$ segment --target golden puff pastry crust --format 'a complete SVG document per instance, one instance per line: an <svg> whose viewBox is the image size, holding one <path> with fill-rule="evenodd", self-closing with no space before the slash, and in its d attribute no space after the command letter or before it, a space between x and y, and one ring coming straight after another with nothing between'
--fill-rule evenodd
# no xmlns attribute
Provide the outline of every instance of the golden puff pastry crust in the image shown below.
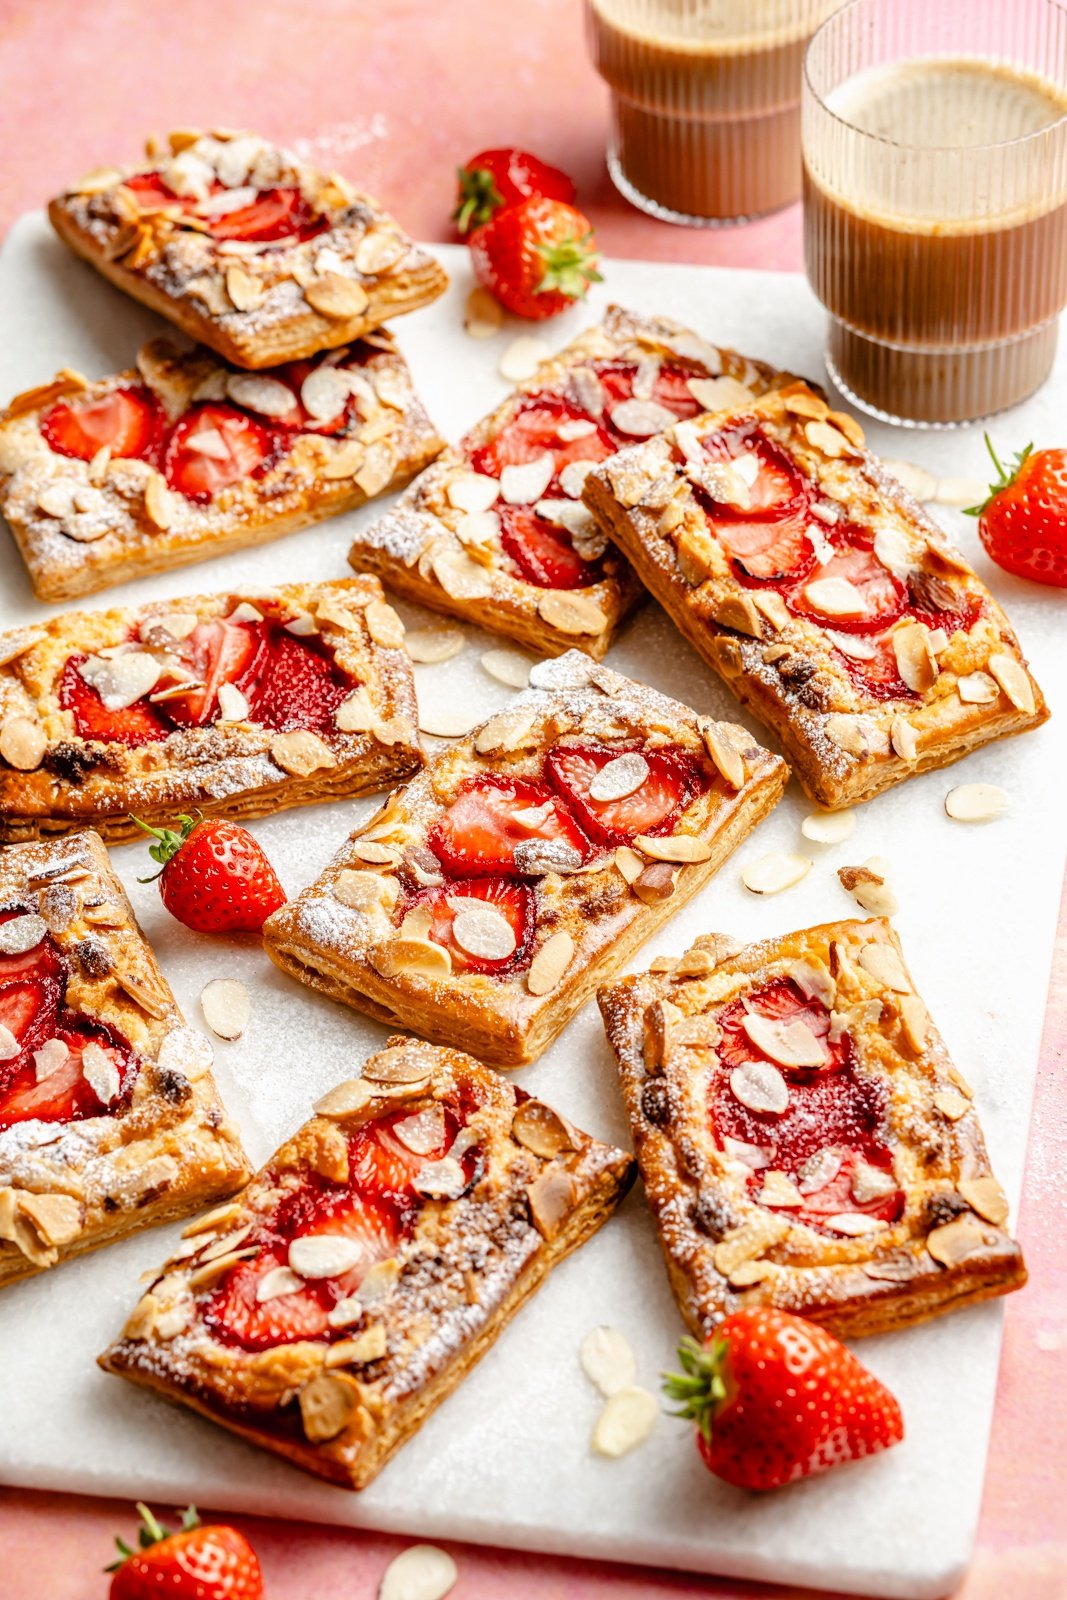
<svg viewBox="0 0 1067 1600"><path fill-rule="evenodd" d="M915 773L949 764L989 741L1039 726L1050 714L1004 612L944 533L865 448L861 429L801 383L747 405L700 418L626 451L593 472L585 482L584 501L694 648L753 713L775 733L804 791L820 805L835 808L868 799ZM778 526L744 521L752 481L768 454L780 479L793 478L796 496ZM781 552L793 564L790 577L766 573ZM715 460L703 446L714 440Z"/></svg>
<svg viewBox="0 0 1067 1600"><path fill-rule="evenodd" d="M415 772L422 764L413 678L399 617L384 601L378 580L366 576L323 583L183 598L132 608L70 613L0 635L0 840L28 839L92 824L108 840L141 838L131 813L150 825L165 824L185 809L242 820L301 805L380 791ZM291 703L294 676L304 661L314 674L315 715ZM183 721L177 709L210 693L202 726ZM236 650L236 682L218 664Z"/></svg>
<svg viewBox="0 0 1067 1600"><path fill-rule="evenodd" d="M66 368L52 382L18 396L0 416L0 510L12 530L38 599L63 601L149 574L271 540L399 488L431 461L443 446L416 393L405 362L388 334L376 333L330 352L307 372L287 367L268 374L241 372L202 347L182 352L165 339L152 340L140 350L135 368L92 381ZM106 446L85 460L53 448L48 435L57 408L102 405L115 396L129 396L145 417L142 454L114 456Z"/></svg>
<svg viewBox="0 0 1067 1600"><path fill-rule="evenodd" d="M180 130L160 142L149 140L146 160L132 167L98 169L49 203L49 218L62 240L113 283L240 367L258 370L334 348L439 297L448 281L438 261L409 238L394 220L339 174L324 174L259 136L248 132Z"/></svg>
<svg viewBox="0 0 1067 1600"><path fill-rule="evenodd" d="M316 1112L232 1203L196 1221L133 1311L120 1338L100 1358L101 1366L184 1404L307 1471L351 1489L362 1489L467 1374L555 1264L604 1224L634 1179L633 1158L587 1135L468 1055L394 1035L357 1078L340 1084L317 1103ZM310 1246L305 1231L332 1215Z"/></svg>
<svg viewBox="0 0 1067 1600"><path fill-rule="evenodd" d="M388 513L358 532L348 558L357 570L374 572L397 594L507 636L540 653L554 655L576 647L601 660L621 624L643 592L632 571L593 526L579 499L583 472L607 451L703 406L732 404L786 379L767 365L712 345L673 322L611 307L603 320L545 362L455 448L446 450ZM548 405L547 421L538 422L535 443L527 435L537 399ZM505 444L519 432L525 435L512 453L522 468L502 465ZM515 561L515 540L529 547L528 571ZM541 532L523 532L525 518L533 518ZM552 577L570 576L575 582L553 588Z"/></svg>
<svg viewBox="0 0 1067 1600"><path fill-rule="evenodd" d="M530 688L497 715L440 755L348 841L320 877L266 922L263 942L273 961L303 982L385 1022L396 1022L440 1043L461 1044L498 1066L513 1067L536 1059L604 980L703 886L782 795L788 768L735 725L715 722L574 652L535 667ZM619 803L591 796L622 795Z"/></svg>
<svg viewBox="0 0 1067 1600"><path fill-rule="evenodd" d="M750 1306L775 1305L850 1336L890 1331L1022 1286L1027 1276L1020 1249L1006 1230L1008 1203L990 1167L971 1089L953 1064L910 978L895 932L885 919L832 923L745 946L723 935L702 936L683 957L598 992L605 1028L616 1057L646 1193L657 1223L673 1290L688 1326L702 1336L728 1314Z"/></svg>
<svg viewBox="0 0 1067 1600"><path fill-rule="evenodd" d="M212 1049L206 1038L186 1026L97 833L88 831L60 840L14 846L0 853L0 1173L0 1286L228 1195L247 1181L250 1172L236 1129L224 1113L211 1073ZM34 1004L25 1009L26 985L33 985Z"/></svg>

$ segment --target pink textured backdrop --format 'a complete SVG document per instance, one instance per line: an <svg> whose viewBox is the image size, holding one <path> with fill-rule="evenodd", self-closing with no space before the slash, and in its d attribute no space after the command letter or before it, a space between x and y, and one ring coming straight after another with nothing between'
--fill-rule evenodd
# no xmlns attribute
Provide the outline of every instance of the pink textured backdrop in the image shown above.
<svg viewBox="0 0 1067 1600"><path fill-rule="evenodd" d="M674 230L639 215L617 198L603 169L606 99L585 58L577 0L270 0L0 0L0 230L88 167L128 159L150 129L189 125L253 126L344 172L385 202L418 237L445 238L452 169L460 159L494 143L520 143L572 171L606 254L795 270L800 266L799 210L739 230ZM1066 1600L1067 1538L1062 1486L1067 1465L1067 1261L1067 1093L1062 1072L1067 1023L1067 907L1065 900L1051 987L1019 1232L1032 1270L1030 1287L1007 1303L1006 1335L978 1552L958 1600ZM131 1522L127 1508L113 1503L12 1490L0 1495L0 1595L5 1600L99 1600L112 1531ZM773 1600L766 1588L459 1547L457 1600L599 1600L608 1595L654 1600L699 1593L713 1600ZM240 1519L261 1554L271 1600L362 1600L375 1594L380 1573L404 1540Z"/></svg>

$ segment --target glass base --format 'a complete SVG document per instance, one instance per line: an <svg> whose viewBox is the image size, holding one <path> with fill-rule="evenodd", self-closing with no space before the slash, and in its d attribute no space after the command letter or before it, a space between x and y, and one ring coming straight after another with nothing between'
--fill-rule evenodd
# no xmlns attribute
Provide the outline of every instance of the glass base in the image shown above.
<svg viewBox="0 0 1067 1600"><path fill-rule="evenodd" d="M615 147L610 147L607 154L607 170L616 189L633 206L656 219L674 225L710 229L735 227L775 214L795 202L791 200L762 212L758 211L730 216L706 216L689 214L671 209L645 194L633 184L627 176Z"/></svg>
<svg viewBox="0 0 1067 1600"><path fill-rule="evenodd" d="M825 359L826 369L833 383L855 408L878 420L904 427L934 430L961 427L1008 410L1031 396L1047 379L1056 353L1058 318L1022 338L972 350L938 351L891 346L865 337L831 316Z"/></svg>

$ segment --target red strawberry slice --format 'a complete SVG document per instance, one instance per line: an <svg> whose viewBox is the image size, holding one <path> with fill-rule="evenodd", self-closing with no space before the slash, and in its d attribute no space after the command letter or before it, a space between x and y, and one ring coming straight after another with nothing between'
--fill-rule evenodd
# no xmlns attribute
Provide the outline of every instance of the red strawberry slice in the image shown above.
<svg viewBox="0 0 1067 1600"><path fill-rule="evenodd" d="M51 937L47 936L38 945L23 953L0 955L0 986L6 985L14 979L29 975L39 979L62 978L64 970L58 949ZM0 925L26 913L15 908L0 912ZM0 1021L7 1021L6 1017L0 1017Z"/></svg>
<svg viewBox="0 0 1067 1600"><path fill-rule="evenodd" d="M707 513L709 525L719 542L731 558L737 578L747 587L761 587L805 578L815 566L815 552L807 531L809 525L806 509L782 517L759 520L726 519Z"/></svg>
<svg viewBox="0 0 1067 1600"><path fill-rule="evenodd" d="M328 228L328 219L316 213L297 187L263 189L247 206L207 219L208 229L217 240L238 240L248 242L271 242L294 239L308 240Z"/></svg>
<svg viewBox="0 0 1067 1600"><path fill-rule="evenodd" d="M82 652L67 659L59 683L59 702L62 709L71 712L78 736L83 739L117 743L132 747L166 738L170 730L154 707L143 699L125 708L113 712L105 706L97 690L82 677L79 669L88 657Z"/></svg>
<svg viewBox="0 0 1067 1600"><path fill-rule="evenodd" d="M579 556L566 529L550 523L529 507L507 506L500 513L502 547L527 582L538 587L564 590L585 587L601 581L604 575L604 560L602 556L588 562Z"/></svg>
<svg viewBox="0 0 1067 1600"><path fill-rule="evenodd" d="M147 211L169 208L192 209L198 203L195 196L179 196L166 184L159 172L152 171L131 176L123 179L123 185L135 198L140 210ZM221 185L215 184L214 189L220 189Z"/></svg>
<svg viewBox="0 0 1067 1600"><path fill-rule="evenodd" d="M810 618L819 624L836 631L861 633L880 632L897 620L906 609L907 593L905 585L878 560L873 547L873 535L862 529L846 526L835 528L827 535L834 551L829 561L819 567L814 577L820 579L844 579L860 592L865 602L865 610L856 617L833 616L822 612L806 593L807 579L801 580L786 597L787 604L795 614Z"/></svg>
<svg viewBox="0 0 1067 1600"><path fill-rule="evenodd" d="M341 1299L355 1295L369 1268L393 1255L405 1230L392 1205L349 1188L332 1192L310 1187L283 1202L272 1220L249 1242L262 1244L259 1255L234 1265L208 1296L203 1313L206 1325L219 1340L254 1352L300 1339L330 1338L329 1312ZM307 1280L302 1288L291 1294L258 1301L255 1294L268 1271L286 1264L292 1239L312 1235L336 1234L361 1246L361 1256L355 1267L335 1278Z"/></svg>
<svg viewBox="0 0 1067 1600"><path fill-rule="evenodd" d="M429 909L432 919L427 937L449 950L455 970L499 976L507 975L521 969L528 959L534 924L534 894L527 884L500 877L473 877L457 879L442 886L421 891L401 904L398 921L410 910L424 906ZM464 900L482 900L502 914L510 925L515 939L515 947L511 955L495 960L476 956L462 947L453 936L453 925Z"/></svg>
<svg viewBox="0 0 1067 1600"><path fill-rule="evenodd" d="M535 841L556 841L581 864L589 857L589 844L564 805L545 784L488 773L464 781L450 806L431 828L427 843L449 874L462 875L502 874L523 876L523 846Z"/></svg>
<svg viewBox="0 0 1067 1600"><path fill-rule="evenodd" d="M0 1096L0 1129L26 1120L69 1122L116 1111L129 1100L137 1075L137 1064L129 1045L116 1032L64 1007L54 1029L35 1028L20 1062L19 1070ZM83 1074L82 1054L91 1042L105 1051L120 1072L118 1093L106 1104L101 1101ZM53 1036L67 1045L69 1054L63 1065L38 1083L31 1051Z"/></svg>
<svg viewBox="0 0 1067 1600"><path fill-rule="evenodd" d="M404 1124L413 1116L409 1110L402 1110L364 1125L349 1141L349 1159L350 1181L362 1193L389 1200L401 1207L410 1204L415 1198L413 1183L424 1164L442 1158L452 1144L459 1129L459 1121L453 1113L441 1108L441 1137L434 1147L423 1151L413 1150L403 1142ZM400 1136L393 1130L400 1124ZM420 1144L430 1141L419 1139Z"/></svg>
<svg viewBox="0 0 1067 1600"><path fill-rule="evenodd" d="M714 463L726 463L742 458L758 465L757 475L746 487L743 504L718 498L706 484L698 492L711 529L732 560L736 574L746 586L777 584L805 576L814 565L815 553L808 531L809 521L808 495L801 477L791 460L752 424L730 427L704 437L703 448Z"/></svg>
<svg viewBox="0 0 1067 1600"><path fill-rule="evenodd" d="M806 1195L803 1208L789 1208L789 1215L812 1226L824 1228L827 1217L850 1213L860 1213L888 1222L895 1221L902 1213L905 1202L903 1191L896 1187L883 1198L858 1202L852 1191L853 1176L860 1161L892 1176L892 1159L889 1150L869 1143L864 1153L850 1149L834 1150L833 1158L840 1157L840 1164L834 1176L818 1190Z"/></svg>
<svg viewBox="0 0 1067 1600"><path fill-rule="evenodd" d="M266 634L265 648L258 649L237 684L248 700L252 720L274 730L302 728L322 733L334 730L334 712L354 687L354 681L343 674L321 646L272 626Z"/></svg>
<svg viewBox="0 0 1067 1600"><path fill-rule="evenodd" d="M229 404L212 402L193 407L183 415L171 432L163 460L163 472L171 488L195 503L206 503L229 486L260 475L270 463L275 448L269 431L246 412Z"/></svg>
<svg viewBox="0 0 1067 1600"><path fill-rule="evenodd" d="M320 359L310 359L287 363L270 371L269 376L283 383L291 389L294 397L292 410L282 416L270 419L272 426L281 430L313 432L325 435L335 435L345 429L355 410L355 398L351 395L342 408L335 416L324 421L315 419L305 408L300 397L303 384L311 372L325 363Z"/></svg>
<svg viewBox="0 0 1067 1600"><path fill-rule="evenodd" d="M50 449L63 456L89 461L106 445L113 457L149 459L154 457L162 438L166 419L159 402L148 389L123 387L94 399L67 399L56 402L40 419L39 428Z"/></svg>
<svg viewBox="0 0 1067 1600"><path fill-rule="evenodd" d="M708 434L701 441L702 448L714 463L727 463L754 457L758 466L758 472L751 484L746 480L746 503L740 507L727 500L719 501L708 491L717 515L735 516L742 520L789 515L807 504L807 491L799 470L786 454L753 423L740 423Z"/></svg>
<svg viewBox="0 0 1067 1600"><path fill-rule="evenodd" d="M749 1011L774 1021L790 1022L799 1021L824 1043L829 1055L827 1066L817 1069L795 1069L806 1075L812 1070L824 1073L842 1067L849 1058L850 1048L846 1036L836 1042L829 1042L830 1013L818 1000L806 1001L792 980L782 979L747 997L747 1005L740 1001L727 1008L719 1019L722 1035L719 1051L720 1060L728 1070L747 1062L762 1061L767 1059L752 1042L743 1027L744 1018ZM788 1073L794 1069L781 1069Z"/></svg>
<svg viewBox="0 0 1067 1600"><path fill-rule="evenodd" d="M237 684L238 680L253 673L264 647L261 624L231 622L227 618L198 624L181 644L180 658L201 686L162 702L166 715L172 722L182 726L203 726L214 721L218 714L218 691L224 683Z"/></svg>
<svg viewBox="0 0 1067 1600"><path fill-rule="evenodd" d="M615 443L606 429L597 424L593 432L571 439L559 438L559 425L588 422L589 418L579 407L561 396L546 392L525 396L512 420L488 443L468 449L471 468L476 472L498 479L504 467L532 462L548 452L554 456L557 477L564 466L573 461L599 461L615 453Z"/></svg>
<svg viewBox="0 0 1067 1600"><path fill-rule="evenodd" d="M593 839L607 845L623 845L641 834L662 834L670 831L685 808L712 785L708 772L685 751L665 749L641 752L650 770L640 787L623 799L599 802L590 796L590 786L603 767L632 748L582 745L557 747L546 757L545 772L551 783L567 801L585 832Z"/></svg>
<svg viewBox="0 0 1067 1600"><path fill-rule="evenodd" d="M659 367L649 400L669 410L677 420L685 420L698 415L703 409L688 387L688 380L706 375L673 363L665 363ZM637 363L622 361L605 361L591 364L603 387L606 398L605 411L609 420L613 408L620 403L633 398L634 383L638 370ZM610 420L608 425L618 445L633 444L636 435L622 433L610 426Z"/></svg>
<svg viewBox="0 0 1067 1600"><path fill-rule="evenodd" d="M846 651L836 650L836 656L859 691L878 701L897 699L916 699L920 697L904 683L900 677L891 636L887 635L871 641L876 652L871 659L856 658Z"/></svg>

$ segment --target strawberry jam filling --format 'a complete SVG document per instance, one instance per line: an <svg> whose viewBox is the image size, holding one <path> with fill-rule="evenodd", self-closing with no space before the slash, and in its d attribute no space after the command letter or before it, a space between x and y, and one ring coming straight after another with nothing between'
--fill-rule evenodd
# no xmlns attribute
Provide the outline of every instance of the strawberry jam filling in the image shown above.
<svg viewBox="0 0 1067 1600"><path fill-rule="evenodd" d="M595 798L596 778L609 763L630 752L620 748L585 744L555 747L546 758L545 773L549 781L568 804L585 834L605 846L625 845L640 835L669 833L683 810L712 785L706 769L686 752L666 749L641 752L649 770L634 791L614 800Z"/></svg>
<svg viewBox="0 0 1067 1600"><path fill-rule="evenodd" d="M531 887L508 877L480 877L454 879L439 887L426 888L400 902L397 913L398 922L409 914L429 913L424 936L449 951L453 969L503 977L522 969L528 961L535 923L535 895ZM485 915L478 912L482 906L492 913L487 933Z"/></svg>
<svg viewBox="0 0 1067 1600"><path fill-rule="evenodd" d="M850 1035L830 1040L830 1013L817 1000L807 1001L791 979L776 979L762 989L728 1005L718 1017L722 1035L708 1095L712 1133L720 1147L727 1137L759 1148L764 1163L749 1179L750 1194L760 1193L765 1170L781 1171L801 1189L803 1206L784 1209L781 1214L823 1228L828 1216L861 1213L889 1223L903 1214L904 1194L897 1188L868 1201L856 1198L852 1186L859 1164L892 1175L892 1156L884 1141L886 1093L883 1083L859 1071ZM815 1068L776 1067L787 1083L788 1103L782 1114L754 1111L731 1088L731 1075L737 1067L769 1061L744 1030L744 1019L750 1013L781 1024L802 1023L824 1047L826 1064Z"/></svg>
<svg viewBox="0 0 1067 1600"><path fill-rule="evenodd" d="M465 1122L466 1108L458 1097L454 1104L433 1102L420 1112L406 1108L360 1126L348 1139L348 1177L339 1185L312 1171L301 1173L295 1184L291 1173L277 1173L278 1187L287 1191L244 1243L259 1253L233 1265L217 1285L207 1292L202 1315L207 1326L220 1341L254 1352L302 1339L348 1338L359 1326L359 1312L330 1321L340 1303L356 1296L370 1269L394 1256L405 1239L410 1238L424 1200L414 1186L423 1167L446 1156ZM321 1276L308 1275L281 1294L271 1294L267 1275L302 1259L298 1250L289 1256L294 1242L312 1239L334 1243L337 1270ZM473 1148L459 1160L468 1185L474 1179L478 1156Z"/></svg>
<svg viewBox="0 0 1067 1600"><path fill-rule="evenodd" d="M152 392L146 388L120 387L96 398L69 398L58 401L43 414L39 421L40 432L52 451L67 457L90 462L103 447L109 448L112 457L150 460L156 457L163 437L166 419L160 403Z"/></svg>
<svg viewBox="0 0 1067 1600"><path fill-rule="evenodd" d="M449 874L475 876L485 874L520 876L527 872L542 873L549 868L523 864L557 848L572 866L581 866L590 854L590 844L560 798L546 784L487 773L467 780L457 790L456 798L431 829L427 843Z"/></svg>
<svg viewBox="0 0 1067 1600"><path fill-rule="evenodd" d="M501 546L525 581L537 587L565 590L587 587L602 581L605 575L605 563L602 555L586 561L576 550L571 536L565 528L553 523L528 506L506 506L499 511Z"/></svg>
<svg viewBox="0 0 1067 1600"><path fill-rule="evenodd" d="M72 655L64 665L59 684L60 706L73 714L76 732L82 739L120 743L131 747L166 738L177 728L209 726L217 722L223 711L219 692L230 684L247 702L247 720L277 732L298 728L324 734L334 730L336 710L354 687L354 680L343 673L315 636L294 636L279 619L239 622L226 618L199 623L183 640L177 640L164 652L165 668L153 689L132 704L110 709L99 690L82 675L85 654Z"/></svg>
<svg viewBox="0 0 1067 1600"><path fill-rule="evenodd" d="M29 1120L64 1123L114 1112L128 1103L139 1069L133 1049L117 1030L68 1006L65 1002L69 973L64 957L48 933L31 950L12 956L0 955L0 1129ZM0 914L0 923L7 923L23 914L11 909Z"/></svg>

